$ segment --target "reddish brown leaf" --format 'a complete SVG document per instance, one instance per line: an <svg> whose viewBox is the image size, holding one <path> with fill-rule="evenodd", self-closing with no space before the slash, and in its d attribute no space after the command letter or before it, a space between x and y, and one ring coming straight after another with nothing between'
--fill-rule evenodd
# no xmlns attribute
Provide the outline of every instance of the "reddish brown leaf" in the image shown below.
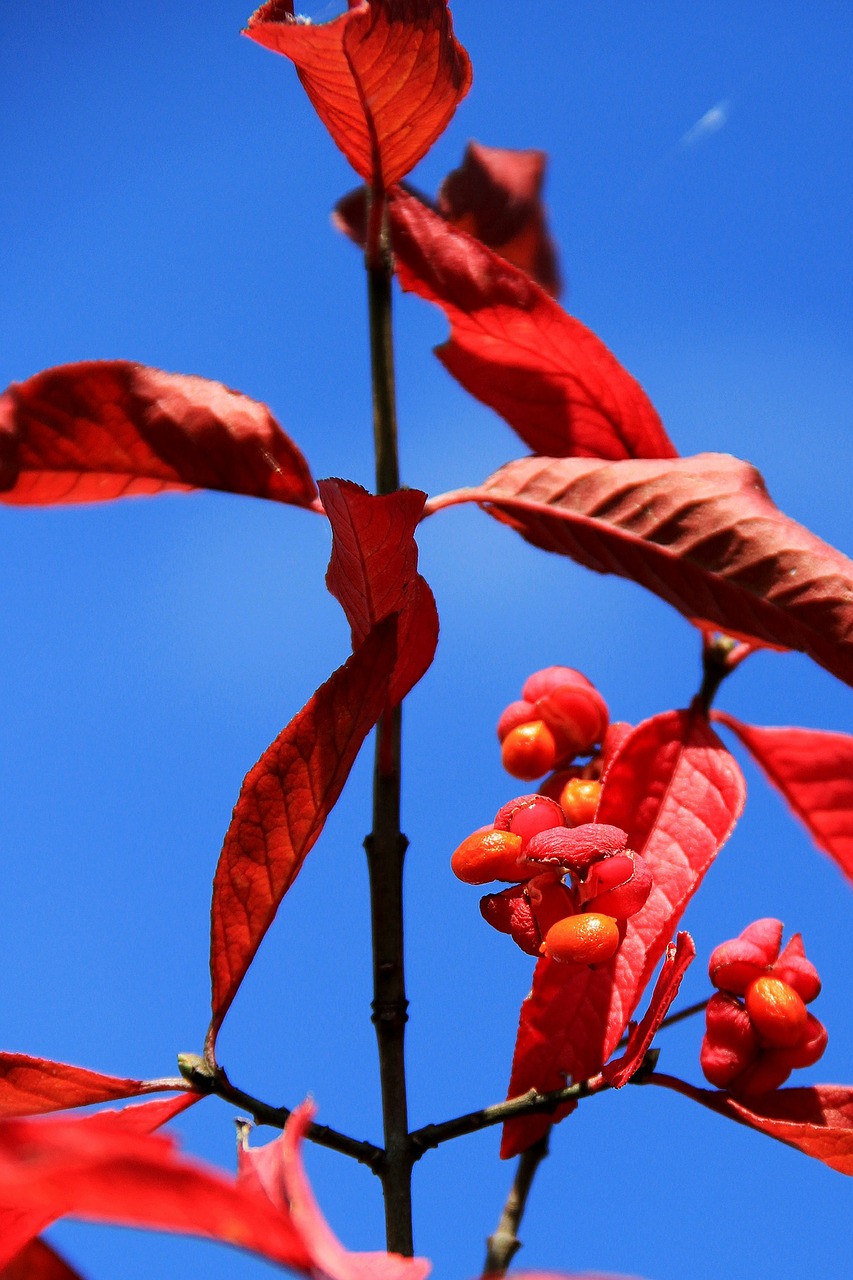
<svg viewBox="0 0 853 1280"><path fill-rule="evenodd" d="M853 881L853 736L841 733L790 727L762 727L747 725L722 712L714 712L712 717L736 733L772 784L778 789L794 813L804 824L817 845L834 859L848 880Z"/></svg>
<svg viewBox="0 0 853 1280"><path fill-rule="evenodd" d="M397 705L428 669L434 656L438 638L438 617L432 592L417 570L418 551L413 534L423 510L426 495L414 489L376 497L350 481L328 480L320 482L321 498L332 527L333 540L332 553L326 579L329 590L341 604L351 625L354 648L361 643L373 627L392 613L399 614L398 659L389 694L390 705Z"/></svg>
<svg viewBox="0 0 853 1280"><path fill-rule="evenodd" d="M261 1148L249 1148L244 1139L238 1152L238 1184L267 1200L281 1212L290 1213L309 1245L315 1270L331 1280L422 1280L429 1272L429 1265L425 1260L384 1253L350 1253L343 1247L322 1216L306 1176L299 1149L315 1112L313 1105L305 1103L294 1110L281 1137Z"/></svg>
<svg viewBox="0 0 853 1280"><path fill-rule="evenodd" d="M421 159L444 130L471 84L470 59L454 36L447 0L350 0L349 12L318 26L295 19L292 0L270 0L253 14L244 33L260 44L291 59L316 112L349 162L366 182L383 189L398 181Z"/></svg>
<svg viewBox="0 0 853 1280"><path fill-rule="evenodd" d="M543 957L536 965L531 993L523 1003L509 1091L511 1098L533 1088L544 1092L561 1087L567 1076L577 1082L597 1074L615 1049L689 901L740 814L746 794L743 779L734 760L701 716L690 712L668 712L640 724L627 736L606 770L596 821L620 827L628 833L629 848L641 854L651 868L654 884L645 906L628 921L626 936L614 958L602 967L574 969ZM501 1155L507 1157L525 1149L546 1132L552 1120L545 1116L533 1116L506 1123Z"/></svg>
<svg viewBox="0 0 853 1280"><path fill-rule="evenodd" d="M34 1239L6 1266L0 1270L0 1280L81 1280L79 1273L70 1266L54 1249L41 1239Z"/></svg>
<svg viewBox="0 0 853 1280"><path fill-rule="evenodd" d="M676 452L645 392L592 332L567 314L523 272L466 233L453 227L407 192L396 190L390 203L391 233L398 277L403 288L441 306L451 326L451 339L435 352L450 372L472 394L498 412L534 452L558 457L581 456L611 459L673 457Z"/></svg>
<svg viewBox="0 0 853 1280"><path fill-rule="evenodd" d="M690 935L685 932L678 932L675 943L669 943L666 948L664 963L658 978L647 1010L640 1023L632 1026L625 1052L621 1057L610 1062L603 1069L604 1078L612 1086L618 1089L624 1086L638 1070L679 989L684 973L695 957L695 946Z"/></svg>
<svg viewBox="0 0 853 1280"><path fill-rule="evenodd" d="M390 680L396 657L396 618L383 622L315 694L269 747L244 780L215 872L211 918L212 1019L207 1038L207 1054L212 1055L218 1029L266 932L338 798L364 740L378 720L386 704Z"/></svg>
<svg viewBox="0 0 853 1280"><path fill-rule="evenodd" d="M56 1212L52 1203L33 1204L20 1202L13 1192L7 1193L2 1186L3 1176L0 1172L0 1268L4 1268L19 1256L62 1211ZM77 1133L83 1135L91 1126L101 1130L110 1126L120 1138L124 1134L149 1134L164 1124L198 1100L199 1094L186 1094L177 1098L166 1099L126 1107L119 1111L105 1111L64 1122L78 1126ZM6 1155L3 1146L3 1136L6 1124L16 1122L0 1121L0 1170ZM51 1131L36 1127L35 1133L37 1138ZM21 1121L28 1125L46 1122ZM5 1270L0 1270L0 1275L6 1275ZM85 1135L80 1140L85 1143Z"/></svg>
<svg viewBox="0 0 853 1280"><path fill-rule="evenodd" d="M726 1092L703 1089L666 1075L654 1074L648 1081L679 1093L738 1123L758 1130L819 1160L840 1173L853 1177L853 1087L833 1085L780 1089L751 1099L748 1106L731 1098Z"/></svg>
<svg viewBox="0 0 853 1280"><path fill-rule="evenodd" d="M306 460L262 404L205 378L167 373L126 361L92 361L51 368L20 384L12 384L0 398L0 485L2 502L24 505L87 502L195 488L218 489L307 507L317 494Z"/></svg>
<svg viewBox="0 0 853 1280"><path fill-rule="evenodd" d="M188 1092L190 1087L181 1079L143 1081L113 1077L72 1065L18 1054L0 1053L0 1118L34 1115L164 1091Z"/></svg>
<svg viewBox="0 0 853 1280"><path fill-rule="evenodd" d="M473 236L530 276L554 297L560 293L561 285L555 246L548 232L542 192L547 157L543 151L496 148L470 141L466 149L462 165L445 177L438 194L438 210L448 222Z"/></svg>
<svg viewBox="0 0 853 1280"><path fill-rule="evenodd" d="M853 562L778 510L767 493L762 478L752 466L726 455L703 454L688 459L605 462L578 459L525 459L507 464L479 487L434 499L428 510L461 501L476 501L535 545L565 555L598 572L618 574L644 585L690 618L705 617L725 631L729 625L760 640L803 651L837 677L853 685Z"/></svg>

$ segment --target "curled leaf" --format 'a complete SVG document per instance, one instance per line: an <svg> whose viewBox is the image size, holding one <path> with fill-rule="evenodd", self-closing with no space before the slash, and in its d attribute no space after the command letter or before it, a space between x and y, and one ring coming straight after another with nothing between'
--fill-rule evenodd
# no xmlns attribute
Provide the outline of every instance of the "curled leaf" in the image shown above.
<svg viewBox="0 0 853 1280"><path fill-rule="evenodd" d="M209 379L169 373L125 361L91 361L50 368L19 384L12 384L0 397L0 501L20 505L90 502L196 488L223 490L308 507L317 496L307 462L264 405Z"/></svg>
<svg viewBox="0 0 853 1280"><path fill-rule="evenodd" d="M349 11L322 25L297 21L291 0L268 0L251 17L244 33L263 46L292 60L315 110L339 148L366 183L385 189L408 173L443 132L471 84L470 59L454 36L447 0L350 0Z"/></svg>
<svg viewBox="0 0 853 1280"><path fill-rule="evenodd" d="M615 1088L622 1088L638 1070L678 991L685 972L695 957L695 946L689 933L681 931L677 936L676 941L667 945L663 966L657 980L648 1008L641 1021L632 1027L624 1054L606 1065L603 1070L604 1079Z"/></svg>

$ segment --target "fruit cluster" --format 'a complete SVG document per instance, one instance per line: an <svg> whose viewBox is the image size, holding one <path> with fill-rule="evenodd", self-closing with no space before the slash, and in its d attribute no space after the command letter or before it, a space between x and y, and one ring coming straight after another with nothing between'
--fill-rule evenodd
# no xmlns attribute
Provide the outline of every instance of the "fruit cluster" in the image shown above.
<svg viewBox="0 0 853 1280"><path fill-rule="evenodd" d="M609 719L607 706L600 694L586 677L571 667L553 666L533 673L524 683L521 699L510 704L501 715L497 728L504 768L515 778L531 781L568 765L579 756L588 755L603 741Z"/></svg>
<svg viewBox="0 0 853 1280"><path fill-rule="evenodd" d="M826 1029L805 1007L820 993L820 980L815 968L805 957L801 935L795 934L780 953L783 925L776 919L762 919L748 926L738 938L719 945L712 954L709 965L710 979L719 992L707 1003L706 1030L700 1057L702 1069L709 1082L736 1095L756 1095L774 1090L787 1080L793 1069L813 1065L823 1054L827 1041Z"/></svg>
<svg viewBox="0 0 853 1280"><path fill-rule="evenodd" d="M642 908L652 888L651 870L642 858L627 847L628 835L618 827L586 821L574 826L555 798L538 794L518 797L501 807L492 825L473 833L454 852L450 864L457 877L469 884L481 885L496 881L511 881L511 888L484 896L480 904L482 916L495 928L510 935L525 953L581 965L601 964L611 959L622 943L628 918Z"/></svg>

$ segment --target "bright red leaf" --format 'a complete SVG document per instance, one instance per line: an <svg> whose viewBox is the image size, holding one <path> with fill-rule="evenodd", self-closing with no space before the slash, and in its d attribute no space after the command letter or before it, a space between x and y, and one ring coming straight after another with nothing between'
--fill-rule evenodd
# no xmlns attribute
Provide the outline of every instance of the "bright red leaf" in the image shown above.
<svg viewBox="0 0 853 1280"><path fill-rule="evenodd" d="M432 500L427 512L458 502L476 501L535 545L568 556L593 570L629 578L655 593L690 618L707 618L724 631L729 626L765 642L803 651L837 677L853 685L853 562L778 510L767 493L761 476L752 466L726 455L704 454L689 458L656 461L632 460L610 463L580 459L527 458L507 464L476 489L465 489Z"/></svg>
<svg viewBox="0 0 853 1280"><path fill-rule="evenodd" d="M110 1076L72 1065L19 1054L0 1053L0 1118L40 1114L165 1091L188 1092L190 1087L181 1078L145 1081Z"/></svg>
<svg viewBox="0 0 853 1280"><path fill-rule="evenodd" d="M264 405L209 379L169 373L125 361L91 361L51 368L19 384L12 384L0 398L0 485L2 502L24 505L89 502L195 488L222 490L303 506L311 505L317 492L306 461Z"/></svg>
<svg viewBox="0 0 853 1280"><path fill-rule="evenodd" d="M0 1270L0 1280L81 1280L80 1275L49 1245L41 1239L34 1239L20 1251L14 1259Z"/></svg>
<svg viewBox="0 0 853 1280"><path fill-rule="evenodd" d="M265 934L339 796L364 739L378 721L387 702L390 680L396 657L396 620L391 618L374 630L348 661L324 683L265 752L245 778L222 849L214 878L211 924L212 1019L207 1038L207 1054L212 1055L217 1031Z"/></svg>
<svg viewBox="0 0 853 1280"><path fill-rule="evenodd" d="M324 24L316 25L295 19L292 0L270 0L252 15L245 32L252 40L293 60L303 86L320 118L351 165L367 183L385 189L408 173L443 132L471 84L470 59L454 36L447 0L349 0L349 11Z"/></svg>
<svg viewBox="0 0 853 1280"><path fill-rule="evenodd" d="M0 1172L0 1269L19 1259L21 1250L31 1245L43 1230L60 1215L51 1203L22 1203L16 1196L14 1187L9 1191L2 1187L4 1173ZM81 1141L85 1146L85 1132L92 1127L101 1130L111 1127L120 1141L125 1134L148 1134L167 1123L199 1098L199 1094L186 1094L177 1098L165 1099L126 1107L121 1110L102 1112L59 1122L76 1126ZM58 1122L0 1121L0 1171L8 1154L3 1146L8 1124L37 1125L35 1132L37 1140L52 1131L44 1126ZM5 1270L0 1270L0 1275L6 1276Z"/></svg>
<svg viewBox="0 0 853 1280"><path fill-rule="evenodd" d="M615 1088L622 1088L638 1070L678 991L685 972L695 957L695 946L690 935L685 932L679 932L675 942L667 944L664 962L656 983L648 1008L641 1021L632 1027L624 1054L606 1065L603 1070L604 1079Z"/></svg>
<svg viewBox="0 0 853 1280"><path fill-rule="evenodd" d="M749 1100L749 1105L736 1101L725 1092L703 1089L666 1075L654 1074L648 1081L688 1097L726 1117L771 1136L819 1160L840 1173L853 1177L853 1087L832 1085L779 1089Z"/></svg>
<svg viewBox="0 0 853 1280"><path fill-rule="evenodd" d="M389 208L396 269L402 287L442 307L451 326L451 339L435 352L447 369L468 391L501 415L534 452L555 457L582 456L611 459L674 457L676 452L645 392L597 337L579 321L568 315L521 270L463 231L453 227L409 193L395 189Z"/></svg>
<svg viewBox="0 0 853 1280"><path fill-rule="evenodd" d="M744 724L724 712L713 712L713 718L735 732L771 782L780 792L792 810L804 824L817 845L834 859L849 881L853 881L853 736L841 733L790 727L761 727Z"/></svg>
<svg viewBox="0 0 853 1280"><path fill-rule="evenodd" d="M429 1264L424 1259L404 1259L397 1255L382 1253L349 1253L335 1236L322 1216L306 1176L299 1152L299 1147L313 1119L314 1107L306 1102L293 1112L281 1137L261 1148L250 1148L244 1140L238 1152L238 1184L265 1198L281 1212L288 1213L311 1247L313 1265L322 1275L334 1280L421 1280L429 1271Z"/></svg>
<svg viewBox="0 0 853 1280"><path fill-rule="evenodd" d="M700 714L684 711L664 713L638 725L626 738L606 770L596 821L620 827L628 833L628 846L643 857L652 869L653 887L645 906L628 921L625 938L613 959L600 967L575 969L545 957L537 962L531 993L523 1003L508 1096L515 1097L533 1088L543 1093L563 1086L565 1080L582 1081L598 1073L615 1049L692 896L720 848L725 843L743 807L746 786L735 762ZM501 1154L506 1158L525 1149L545 1133L552 1121L548 1116L531 1116L506 1123Z"/></svg>
<svg viewBox="0 0 853 1280"><path fill-rule="evenodd" d="M426 582L417 571L418 550L413 535L423 510L426 495L416 490L405 490L382 496L372 495L351 481L327 480L320 482L321 499L332 527L333 542L331 559L326 579L329 590L342 605L352 629L353 647L360 645L372 628L392 613L399 614L398 659L388 697L391 705L398 704L431 665L438 641L438 618L434 598Z"/></svg>

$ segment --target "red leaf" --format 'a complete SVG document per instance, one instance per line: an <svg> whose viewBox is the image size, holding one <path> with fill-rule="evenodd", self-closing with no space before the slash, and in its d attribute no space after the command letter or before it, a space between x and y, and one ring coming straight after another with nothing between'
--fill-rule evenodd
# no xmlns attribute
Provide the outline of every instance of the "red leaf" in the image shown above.
<svg viewBox="0 0 853 1280"><path fill-rule="evenodd" d="M207 1038L207 1053L211 1055L220 1025L265 934L339 796L364 739L377 722L385 706L396 655L396 620L382 623L314 695L265 752L245 778L222 849L214 878L211 927L212 1019Z"/></svg>
<svg viewBox="0 0 853 1280"><path fill-rule="evenodd" d="M329 590L341 604L351 625L354 648L361 643L373 627L392 613L399 613L398 658L389 694L390 706L398 704L428 669L434 656L438 638L438 619L434 598L425 580L417 572L418 551L413 534L422 513L426 495L416 490L405 490L383 496L375 496L349 481L327 480L320 483L321 498L332 527L333 540L332 553L326 579Z"/></svg>
<svg viewBox="0 0 853 1280"><path fill-rule="evenodd" d="M93 361L50 368L20 384L12 384L0 398L0 485L2 502L25 505L88 502L194 488L222 490L304 506L311 505L317 492L305 459L262 404L206 378L169 373L124 361Z"/></svg>
<svg viewBox="0 0 853 1280"><path fill-rule="evenodd" d="M148 1134L169 1121L199 1098L199 1094L186 1094L177 1098L160 1100L126 1107L119 1111L107 1111L63 1121L80 1127L77 1131L82 1135L88 1127L112 1127L120 1138L124 1134ZM0 1269L19 1258L21 1249L26 1249L59 1214L51 1205L23 1205L15 1198L14 1189L10 1195L0 1185ZM3 1136L10 1121L0 1121L0 1170L5 1156ZM40 1125L35 1129L36 1137L50 1131L43 1122L23 1121L26 1125Z"/></svg>
<svg viewBox="0 0 853 1280"><path fill-rule="evenodd" d="M79 1273L70 1266L54 1249L41 1239L34 1239L22 1249L11 1262L0 1270L0 1280L81 1280Z"/></svg>
<svg viewBox="0 0 853 1280"><path fill-rule="evenodd" d="M292 0L267 0L250 18L245 34L262 45L291 59L319 117L352 166L369 185L386 188L409 172L443 132L471 84L470 59L454 36L446 0L349 0L350 11L325 24L315 25L295 19Z"/></svg>
<svg viewBox="0 0 853 1280"><path fill-rule="evenodd" d="M629 920L625 937L613 960L595 969L571 969L545 957L536 964L532 991L523 1004L508 1096L515 1097L533 1088L543 1092L562 1087L567 1076L577 1082L595 1075L614 1051L688 903L741 812L745 796L744 782L735 761L700 715L685 711L664 713L638 725L625 739L606 770L596 821L621 826L628 834L628 846L649 862L654 884L645 906ZM531 1116L505 1124L502 1156L515 1155L542 1136L552 1122L548 1116Z"/></svg>
<svg viewBox="0 0 853 1280"><path fill-rule="evenodd" d="M654 1074L647 1083L660 1085L690 1098L728 1118L764 1133L819 1160L840 1173L853 1177L853 1087L833 1085L780 1089L751 1099L748 1106L731 1098L726 1092L701 1089L667 1075Z"/></svg>
<svg viewBox="0 0 853 1280"><path fill-rule="evenodd" d="M816 844L833 858L848 879L853 881L853 736L841 733L789 727L760 727L747 725L722 712L714 712L712 717L736 733L771 782L780 792L797 817L803 822Z"/></svg>
<svg viewBox="0 0 853 1280"><path fill-rule="evenodd" d="M458 501L476 501L535 545L565 555L598 572L617 574L645 586L690 618L705 617L725 631L730 626L759 639L803 651L837 677L853 685L853 562L778 510L754 467L727 455L703 454L690 458L655 461L632 460L610 463L580 459L525 459L509 463L479 486L432 500L428 512Z"/></svg>
<svg viewBox="0 0 853 1280"><path fill-rule="evenodd" d="M322 1216L306 1176L299 1152L299 1148L316 1110L309 1102L294 1110L281 1137L260 1148L249 1148L244 1140L238 1152L238 1184L264 1197L280 1211L288 1213L310 1245L314 1267L331 1280L419 1280L428 1274L430 1267L425 1260L384 1253L350 1253L341 1245Z"/></svg>
<svg viewBox="0 0 853 1280"><path fill-rule="evenodd" d="M522 271L400 189L390 201L391 232L397 272L402 287L442 307L451 326L451 339L435 352L449 371L468 391L500 414L534 452L559 457L575 455L612 459L675 456L675 450L645 392L592 332L564 311Z"/></svg>
<svg viewBox="0 0 853 1280"><path fill-rule="evenodd" d="M547 157L543 151L496 148L470 141L466 149L462 165L447 175L439 190L438 211L449 223L470 234L531 277L554 297L561 289L556 250L548 231L542 199L542 191Z"/></svg>
<svg viewBox="0 0 853 1280"><path fill-rule="evenodd" d="M190 1087L181 1079L141 1081L114 1077L71 1065L19 1054L0 1053L0 1118L34 1115L164 1091L188 1092Z"/></svg>
<svg viewBox="0 0 853 1280"><path fill-rule="evenodd" d="M664 962L653 992L648 1008L640 1023L632 1027L624 1055L606 1065L603 1070L604 1079L612 1086L618 1089L624 1086L638 1070L678 991L685 972L695 957L695 946L690 935L685 932L679 932L675 942L667 945Z"/></svg>

